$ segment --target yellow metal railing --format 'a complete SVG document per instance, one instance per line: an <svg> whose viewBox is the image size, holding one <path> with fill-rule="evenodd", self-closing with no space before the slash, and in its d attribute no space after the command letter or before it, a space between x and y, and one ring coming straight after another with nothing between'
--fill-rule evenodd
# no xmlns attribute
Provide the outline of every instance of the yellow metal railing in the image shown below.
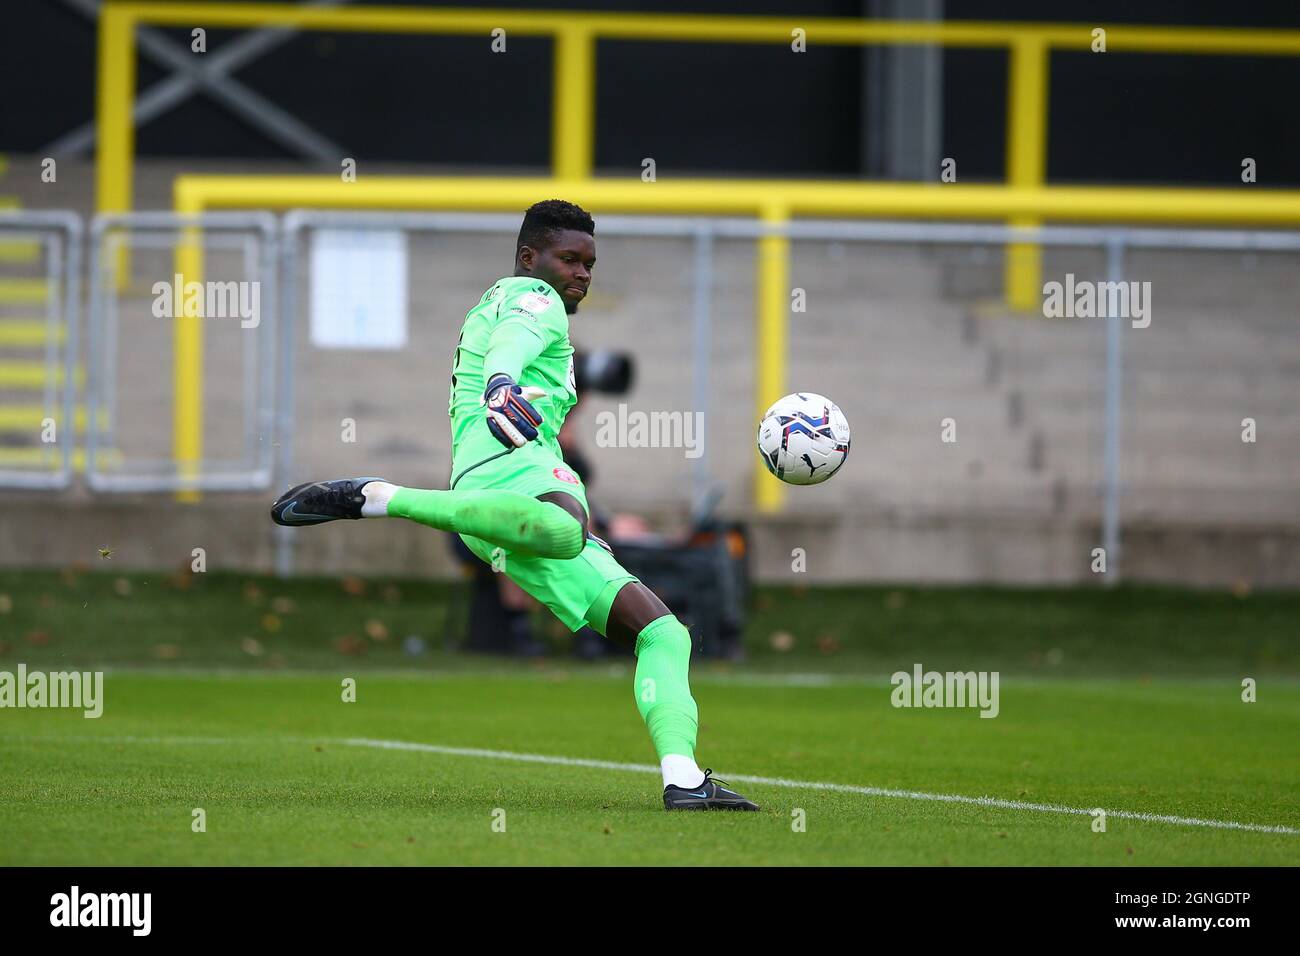
<svg viewBox="0 0 1300 956"><path fill-rule="evenodd" d="M815 18L363 7L327 8L281 4L124 2L105 4L101 9L97 114L98 205L102 212L131 208L132 98L135 82L135 28L142 24L214 28L288 27L306 30L489 36L498 27L509 35L550 37L555 42L551 179L400 179L349 183L317 177L234 177L222 188L217 178L190 178L177 182L177 207L191 211L217 205L267 206L323 205L521 210L542 195L558 192L601 211L747 213L776 224L794 214L1009 219L1014 225L1033 225L1045 219L1297 224L1300 220L1300 194L1261 191L1050 188L1044 187L1050 54L1054 50L1090 52L1098 26L1105 26L1107 53L1184 53L1214 55L1300 55L1300 31L1075 24L882 21ZM778 182L616 183L593 179L596 42L603 40L789 44L798 29L810 45L930 44L951 47L1000 48L1009 51L1007 186ZM756 393L759 412L783 390L788 243L777 236L759 240L760 258ZM183 320L178 330L175 448L182 472L198 461L201 449L201 325ZM1039 249L1032 244L1011 245L1005 258L1007 300L1015 308L1033 308L1039 294ZM759 480L754 488L760 509L771 510L781 501L778 483ZM178 253L193 271L200 267L192 248ZM412 194L412 184L431 192Z"/></svg>
<svg viewBox="0 0 1300 956"><path fill-rule="evenodd" d="M825 18L593 13L582 11L532 11L363 7L328 8L256 3L129 3L106 3L101 10L97 114L97 163L99 210L120 212L130 208L133 131L131 119L135 72L135 27L140 24L243 28L275 26L342 32L411 33L490 36L495 28L521 36L549 36L555 41L552 140L553 175L562 180L590 177L594 156L595 43L602 39L684 42L789 44L794 30L803 30L806 42L813 45L928 44L957 47L1004 48L1010 52L1007 161L1009 185L1031 188L1042 184L1045 169L1046 111L1050 51L1055 49L1085 52L1092 48L1095 24L994 23L854 20ZM1300 31L1106 25L1106 51L1254 55L1300 55ZM1037 273L1010 257L1012 303L1031 304L1037 285Z"/></svg>

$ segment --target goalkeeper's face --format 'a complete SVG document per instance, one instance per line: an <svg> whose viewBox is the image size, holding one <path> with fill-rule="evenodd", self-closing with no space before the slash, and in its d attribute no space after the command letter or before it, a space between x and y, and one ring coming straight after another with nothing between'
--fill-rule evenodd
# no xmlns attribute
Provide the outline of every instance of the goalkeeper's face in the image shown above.
<svg viewBox="0 0 1300 956"><path fill-rule="evenodd" d="M567 314L574 314L589 289L595 262L595 244L593 236L577 230L564 230L554 234L551 243L539 250L525 245L520 251L520 262L526 272L549 283L563 299Z"/></svg>

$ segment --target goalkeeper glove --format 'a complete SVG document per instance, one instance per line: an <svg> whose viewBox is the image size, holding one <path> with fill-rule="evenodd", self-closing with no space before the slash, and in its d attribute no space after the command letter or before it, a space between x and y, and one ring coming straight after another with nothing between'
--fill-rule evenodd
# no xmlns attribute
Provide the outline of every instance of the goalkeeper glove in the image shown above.
<svg viewBox="0 0 1300 956"><path fill-rule="evenodd" d="M529 403L547 395L544 390L533 386L521 387L515 383L511 377L503 373L498 373L489 380L484 397L488 427L495 438L508 448L522 447L529 441L535 440L544 417Z"/></svg>

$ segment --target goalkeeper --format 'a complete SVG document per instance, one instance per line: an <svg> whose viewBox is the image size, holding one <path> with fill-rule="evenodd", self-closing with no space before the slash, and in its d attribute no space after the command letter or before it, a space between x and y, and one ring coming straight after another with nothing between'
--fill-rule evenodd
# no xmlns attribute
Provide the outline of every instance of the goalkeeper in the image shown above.
<svg viewBox="0 0 1300 956"><path fill-rule="evenodd" d="M516 244L514 275L495 282L466 316L453 360L449 409L453 442L451 487L444 491L402 487L377 478L341 479L298 485L272 505L272 519L280 525L301 526L341 519L400 517L458 535L475 554L503 572L546 606L573 632L587 624L610 640L632 647L637 658L634 695L660 761L665 809L759 809L756 805L699 769L694 756L699 715L687 681L692 640L687 630L651 590L620 566L607 545L588 530L588 509L582 480L564 464L556 435L577 398L568 324L588 290L595 261L594 220L577 205L550 199L527 209Z"/></svg>

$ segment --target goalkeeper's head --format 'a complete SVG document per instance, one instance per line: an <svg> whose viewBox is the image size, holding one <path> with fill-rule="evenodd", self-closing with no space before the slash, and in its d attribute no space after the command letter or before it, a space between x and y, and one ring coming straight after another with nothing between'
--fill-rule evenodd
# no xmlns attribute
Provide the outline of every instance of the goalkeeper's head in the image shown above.
<svg viewBox="0 0 1300 956"><path fill-rule="evenodd" d="M527 210L517 239L515 275L533 276L547 282L560 295L569 314L573 314L589 289L595 262L594 221L590 214L577 205L559 199L551 199L536 203Z"/></svg>

